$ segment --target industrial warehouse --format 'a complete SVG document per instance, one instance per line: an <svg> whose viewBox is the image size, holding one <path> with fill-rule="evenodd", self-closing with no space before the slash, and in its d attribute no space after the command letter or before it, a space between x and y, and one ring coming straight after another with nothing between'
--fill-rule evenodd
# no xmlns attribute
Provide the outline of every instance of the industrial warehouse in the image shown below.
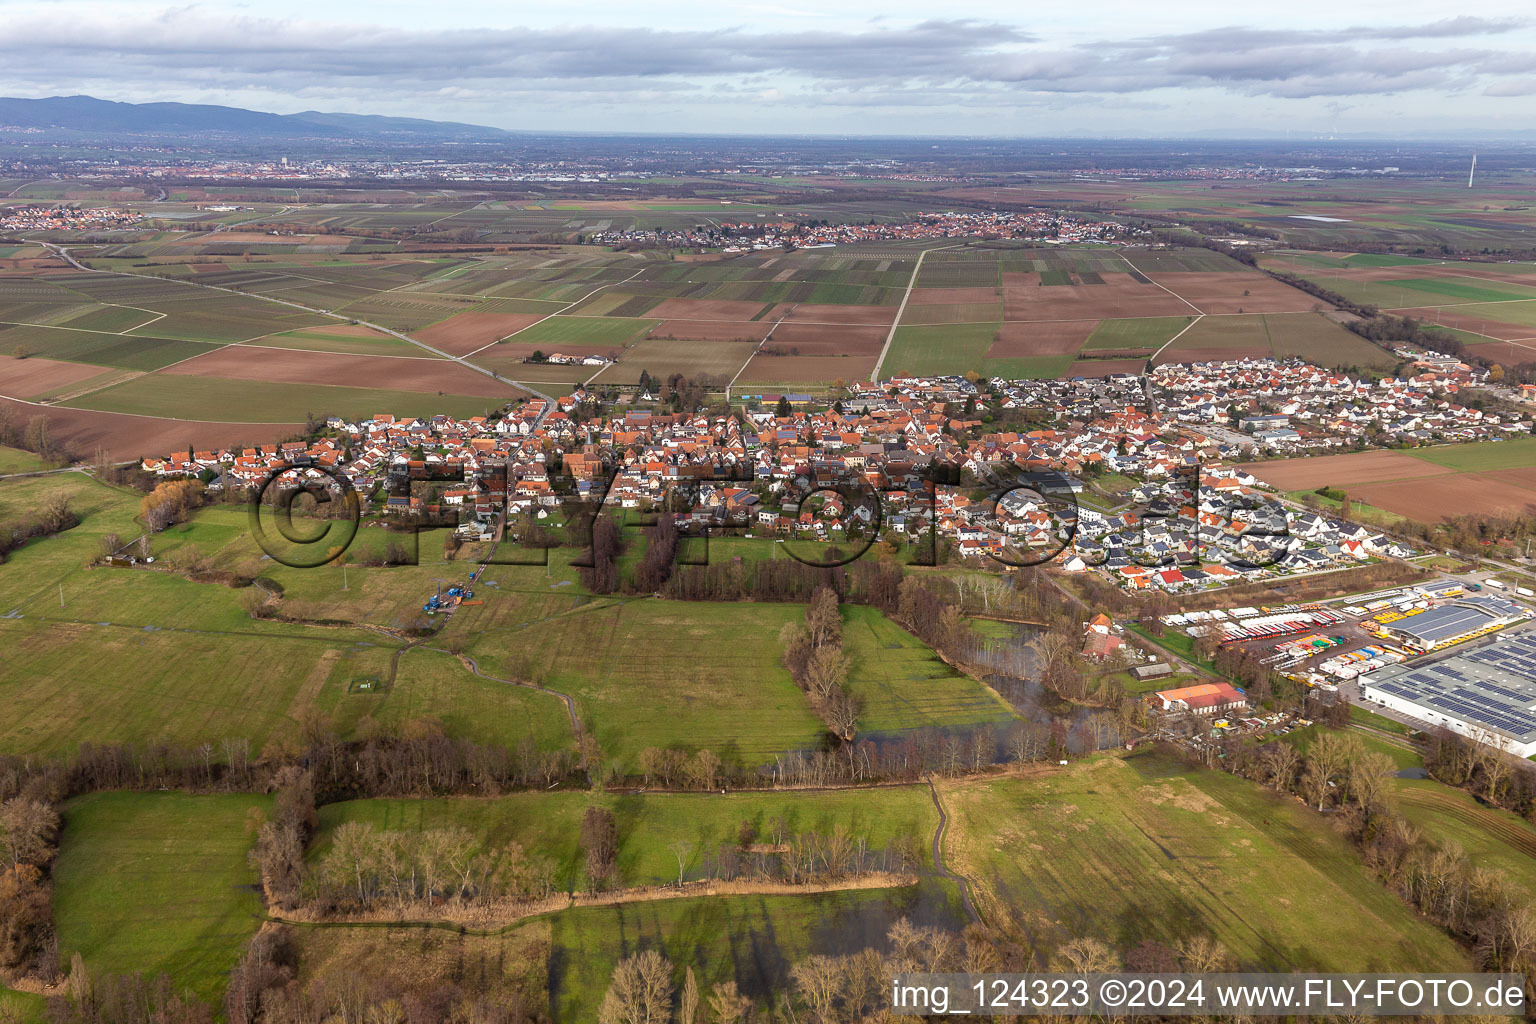
<svg viewBox="0 0 1536 1024"><path fill-rule="evenodd" d="M1425 610L1415 608L1385 625L1385 631L1395 639L1421 651L1432 651L1472 640L1528 617L1529 611L1513 601L1489 595L1465 597L1448 604Z"/></svg>
<svg viewBox="0 0 1536 1024"><path fill-rule="evenodd" d="M1504 740L1499 745L1515 756L1528 757L1536 753L1536 631L1500 637L1479 647L1428 663L1392 666L1361 677L1361 698L1485 742L1492 734Z"/></svg>

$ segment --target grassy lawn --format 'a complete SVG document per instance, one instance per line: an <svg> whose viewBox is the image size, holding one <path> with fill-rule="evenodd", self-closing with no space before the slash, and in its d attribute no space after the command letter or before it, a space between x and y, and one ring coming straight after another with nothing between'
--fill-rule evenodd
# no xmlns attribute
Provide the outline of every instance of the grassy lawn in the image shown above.
<svg viewBox="0 0 1536 1024"><path fill-rule="evenodd" d="M90 968L113 973L167 973L177 989L189 989L202 999L217 999L242 947L257 928L261 904L256 893L246 888L257 880L246 860L251 841L243 825L250 809L270 807L268 798L251 795L190 796L176 793L101 793L73 800L66 806L62 845L55 869L54 918L64 963L78 951Z"/></svg>
<svg viewBox="0 0 1536 1024"><path fill-rule="evenodd" d="M292 737L306 708L333 709L344 694L346 681L332 678L335 665L349 645L339 636L326 640L275 635L229 636L68 623L47 623L28 619L0 621L0 642L7 654L0 666L0 701L9 711L0 721L0 752L61 755L83 742L167 742L194 745L227 737L247 737L256 751L269 739Z"/></svg>
<svg viewBox="0 0 1536 1024"><path fill-rule="evenodd" d="M1214 665L1209 661L1203 661L1195 656L1193 638L1184 633L1174 630L1165 630L1163 637L1155 637L1139 625L1127 624L1127 629L1158 647L1183 657L1187 661L1214 672Z"/></svg>
<svg viewBox="0 0 1536 1024"><path fill-rule="evenodd" d="M1233 776L1190 768L1149 753L1126 758L1102 757L1035 779L999 778L940 785L954 827L945 844L955 867L972 878L984 914L1014 923L1037 944L1050 948L1074 936L1093 935L1126 949L1149 937L1169 943L1195 935L1211 935L1244 965L1328 970L1465 969L1467 955L1367 874L1357 855L1326 820L1298 804Z"/></svg>
<svg viewBox="0 0 1536 1024"><path fill-rule="evenodd" d="M1357 724L1367 726L1374 729L1399 735L1407 736L1411 731L1408 726L1389 718L1377 714L1355 704L1349 704L1350 722Z"/></svg>
<svg viewBox="0 0 1536 1024"><path fill-rule="evenodd" d="M45 1000L43 996L32 993L19 992L0 985L0 1018L20 1024L42 1024L47 1018Z"/></svg>
<svg viewBox="0 0 1536 1024"><path fill-rule="evenodd" d="M1398 809L1408 820L1421 827L1437 842L1454 841L1467 853L1471 864L1498 869L1529 890L1536 889L1536 829L1516 815L1482 805L1473 796L1430 779L1398 779Z"/></svg>
<svg viewBox="0 0 1536 1024"><path fill-rule="evenodd" d="M370 822L377 830L408 831L459 826L469 830L491 851L513 842L557 862L557 884L570 892L586 888L580 839L581 820L588 806L599 805L614 811L619 833L618 871L622 886L662 884L676 879L679 871L673 843L687 843L683 874L690 879L706 876L706 863L721 845L734 845L744 822L755 826L760 842L773 842L776 830L787 837L812 831L829 835L839 825L877 851L909 839L925 865L929 862L929 843L938 817L925 786L904 786L865 790L820 792L595 794L586 792L524 792L489 799L469 798L355 800L325 806L320 810L321 827L311 848L311 857L322 855L336 826L351 821Z"/></svg>
<svg viewBox="0 0 1536 1024"><path fill-rule="evenodd" d="M1401 515L1351 498L1350 520L1365 525L1372 525L1384 527L1392 527L1401 523L1406 519ZM1316 494L1312 488L1286 492L1286 497L1298 502L1335 514L1342 515L1342 502L1337 499Z"/></svg>
<svg viewBox="0 0 1536 1024"><path fill-rule="evenodd" d="M848 682L849 692L865 701L860 721L860 731L881 733L929 727L963 726L1010 721L1014 716L1008 705L981 683L955 671L921 642L873 608L847 605L843 609L845 651L852 661Z"/></svg>

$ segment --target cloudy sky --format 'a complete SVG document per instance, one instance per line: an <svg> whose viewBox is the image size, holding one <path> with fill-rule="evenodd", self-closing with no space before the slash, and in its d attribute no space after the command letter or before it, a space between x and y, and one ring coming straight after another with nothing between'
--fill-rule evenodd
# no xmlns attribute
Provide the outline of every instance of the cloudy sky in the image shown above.
<svg viewBox="0 0 1536 1024"><path fill-rule="evenodd" d="M798 0L671 0L658 12L650 4L497 0L260 0L172 5L144 0L0 0L0 94L18 97L86 93L113 100L223 103L285 113L308 109L417 116L534 130L871 134L1168 136L1191 133L1380 132L1536 129L1536 10L1528 0L1478 0L1456 6L1425 0L1305 0L1249 5L1213 0L941 3L889 0L878 7Z"/></svg>

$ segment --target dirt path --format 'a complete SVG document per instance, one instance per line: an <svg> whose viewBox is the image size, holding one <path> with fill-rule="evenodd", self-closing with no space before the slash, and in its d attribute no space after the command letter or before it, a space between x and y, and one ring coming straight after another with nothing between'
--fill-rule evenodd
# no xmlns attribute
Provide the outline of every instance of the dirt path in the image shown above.
<svg viewBox="0 0 1536 1024"><path fill-rule="evenodd" d="M482 672L474 658L466 654L459 653L455 655L464 667L478 677L501 684L528 688L557 697L564 702L571 723L583 773L587 777L589 786L593 784L586 753L586 745L582 742L584 731L575 707L574 700L571 695L535 683L501 678Z"/></svg>
<svg viewBox="0 0 1536 1024"><path fill-rule="evenodd" d="M962 902L968 916L973 923L982 923L971 897L969 879L951 870L945 865L943 851L943 840L948 824L948 817L931 775L927 780L933 803L939 815L939 823L932 840L932 854L935 871L956 884L961 894Z"/></svg>
<svg viewBox="0 0 1536 1024"><path fill-rule="evenodd" d="M822 883L795 884L779 882L702 880L685 883L642 887L595 894L562 894L526 904L503 915L493 915L495 923L480 929L467 927L463 921L449 918L414 919L380 916L338 920L309 920L264 914L266 920L299 927L380 927L391 928L412 927L448 929L465 935L492 936L502 934L529 919L577 907L602 907L700 897L725 897L739 895L804 895L912 886L919 882L916 876L871 872Z"/></svg>

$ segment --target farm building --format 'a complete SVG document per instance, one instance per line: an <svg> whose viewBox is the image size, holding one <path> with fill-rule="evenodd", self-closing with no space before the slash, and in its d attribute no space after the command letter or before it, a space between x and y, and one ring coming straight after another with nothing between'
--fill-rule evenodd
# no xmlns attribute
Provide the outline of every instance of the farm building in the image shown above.
<svg viewBox="0 0 1536 1024"><path fill-rule="evenodd" d="M1536 753L1536 631L1498 637L1472 650L1446 656L1429 663L1395 665L1361 677L1361 698L1470 737L1497 735L1505 751L1524 758Z"/></svg>
<svg viewBox="0 0 1536 1024"><path fill-rule="evenodd" d="M1167 677L1172 675L1172 670L1170 666L1164 663L1151 663L1132 667L1130 671L1137 681L1142 681Z"/></svg>
<svg viewBox="0 0 1536 1024"><path fill-rule="evenodd" d="M1212 714L1234 708L1247 708L1248 702L1242 691L1227 682L1200 684L1157 692L1152 697L1162 711L1187 711L1198 714Z"/></svg>

